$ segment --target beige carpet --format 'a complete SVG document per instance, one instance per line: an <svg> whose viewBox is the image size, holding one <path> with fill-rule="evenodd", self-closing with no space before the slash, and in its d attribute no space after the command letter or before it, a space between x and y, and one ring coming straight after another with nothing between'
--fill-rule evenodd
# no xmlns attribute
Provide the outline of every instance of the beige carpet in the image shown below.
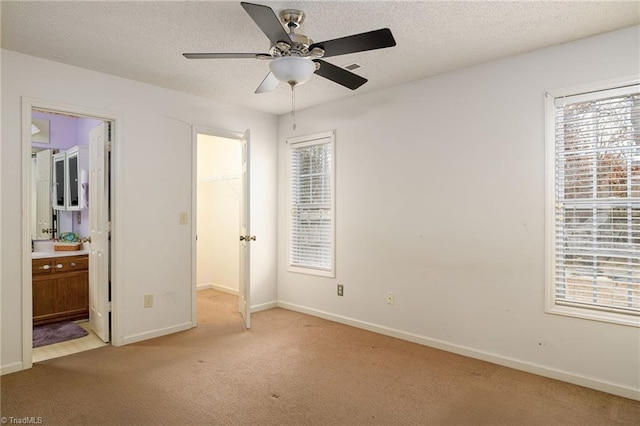
<svg viewBox="0 0 640 426"><path fill-rule="evenodd" d="M275 309L253 314L251 331L245 331L236 310L237 298L214 290L199 292L198 305L199 326L189 331L119 348L109 346L39 363L29 370L1 377L1 414L8 418L41 417L45 425L189 425L193 424L236 425L640 425L640 402L630 400L425 347L282 309Z"/></svg>

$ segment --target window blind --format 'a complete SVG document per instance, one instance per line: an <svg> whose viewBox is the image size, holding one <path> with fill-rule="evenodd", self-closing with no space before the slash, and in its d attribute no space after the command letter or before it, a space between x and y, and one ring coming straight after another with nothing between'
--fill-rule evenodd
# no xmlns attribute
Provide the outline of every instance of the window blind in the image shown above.
<svg viewBox="0 0 640 426"><path fill-rule="evenodd" d="M556 99L555 140L555 299L556 304L636 315L640 315L640 86L636 85L621 89Z"/></svg>
<svg viewBox="0 0 640 426"><path fill-rule="evenodd" d="M296 143L290 144L290 215L289 246L290 266L316 269L324 271L332 271L333 267L333 159L332 138L324 138L307 142Z"/></svg>

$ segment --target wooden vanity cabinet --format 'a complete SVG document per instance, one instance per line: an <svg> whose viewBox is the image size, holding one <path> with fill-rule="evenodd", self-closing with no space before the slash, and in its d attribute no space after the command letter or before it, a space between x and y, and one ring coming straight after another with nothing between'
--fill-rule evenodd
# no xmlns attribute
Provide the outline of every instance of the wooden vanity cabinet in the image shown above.
<svg viewBox="0 0 640 426"><path fill-rule="evenodd" d="M88 255L45 258L32 260L32 289L33 311L33 326L66 320L75 320L88 318L89 312L88 269Z"/></svg>

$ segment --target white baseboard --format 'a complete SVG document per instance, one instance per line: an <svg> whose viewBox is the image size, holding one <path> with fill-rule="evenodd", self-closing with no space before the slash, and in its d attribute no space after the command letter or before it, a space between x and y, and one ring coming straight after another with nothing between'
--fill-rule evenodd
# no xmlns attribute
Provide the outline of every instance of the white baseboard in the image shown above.
<svg viewBox="0 0 640 426"><path fill-rule="evenodd" d="M12 373L23 370L23 363L21 362L16 362L18 363L14 363L0 367L0 375L3 375Z"/></svg>
<svg viewBox="0 0 640 426"><path fill-rule="evenodd" d="M171 334L178 332L187 330L192 328L195 326L192 322L188 322L174 326L155 330L148 332L123 337L119 339L120 345L125 345L142 341Z"/></svg>
<svg viewBox="0 0 640 426"><path fill-rule="evenodd" d="M198 291L211 289L213 288L211 283L205 283L203 284L197 284L196 289Z"/></svg>
<svg viewBox="0 0 640 426"><path fill-rule="evenodd" d="M275 308L278 306L277 301L271 301L273 302L262 303L264 304L255 305L251 306L250 311L252 313L254 313L269 309Z"/></svg>
<svg viewBox="0 0 640 426"><path fill-rule="evenodd" d="M440 340L401 331L354 319L333 314L327 312L280 301L278 301L276 306L286 309L314 316L396 338L485 361L530 373L566 382L635 400L640 400L640 390L590 377L579 375L538 364L520 360L455 344Z"/></svg>
<svg viewBox="0 0 640 426"><path fill-rule="evenodd" d="M213 289L230 294L234 295L238 295L239 293L238 289L233 289L229 287L224 286L213 283L207 283L203 284L199 284L197 285L197 289L198 291L202 290Z"/></svg>

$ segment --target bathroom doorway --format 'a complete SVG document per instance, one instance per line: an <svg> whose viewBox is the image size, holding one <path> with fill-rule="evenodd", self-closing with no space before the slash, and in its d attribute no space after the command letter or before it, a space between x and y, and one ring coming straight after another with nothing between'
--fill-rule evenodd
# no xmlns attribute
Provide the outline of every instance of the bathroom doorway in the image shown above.
<svg viewBox="0 0 640 426"><path fill-rule="evenodd" d="M195 271L196 291L213 289L238 296L239 309L248 327L248 240L244 239L247 217L243 218L243 210L248 201L246 150L246 138L242 135L225 135L219 132L198 130L195 136L195 222Z"/></svg>
<svg viewBox="0 0 640 426"><path fill-rule="evenodd" d="M111 339L111 273L111 172L113 163L111 159L112 142L115 138L115 118L100 116L82 108L23 98L23 134L24 170L31 170L23 175L23 195L25 212L29 212L23 220L25 240L23 273L23 365L28 369L32 363L106 345Z"/></svg>

